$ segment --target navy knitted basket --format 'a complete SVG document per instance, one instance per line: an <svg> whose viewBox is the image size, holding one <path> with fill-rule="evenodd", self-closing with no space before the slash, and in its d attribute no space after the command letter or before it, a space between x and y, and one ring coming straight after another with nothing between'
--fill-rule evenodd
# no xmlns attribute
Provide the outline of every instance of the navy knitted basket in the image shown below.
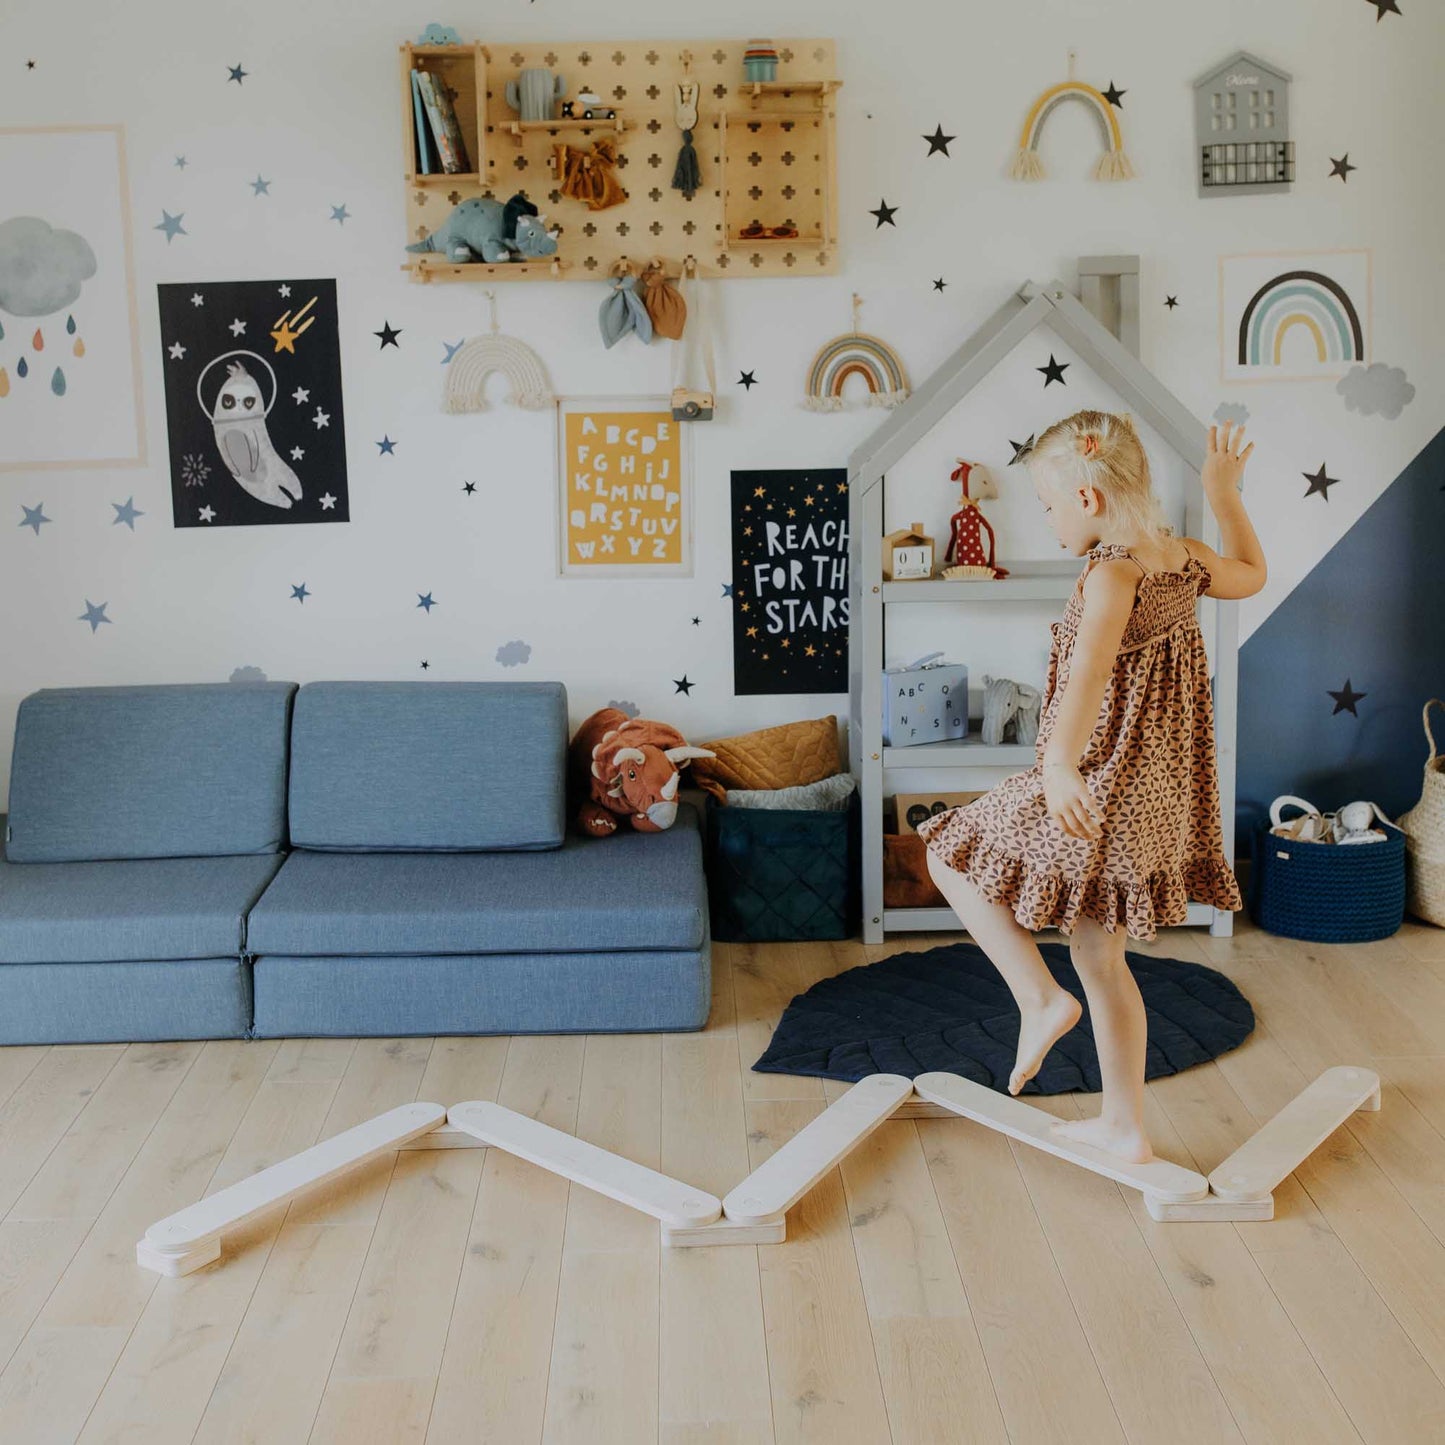
<svg viewBox="0 0 1445 1445"><path fill-rule="evenodd" d="M1374 824L1387 834L1387 841L1341 845L1330 842L1302 841L1270 833L1268 825L1260 825L1253 835L1249 907L1252 919L1264 930L1284 937L1332 943L1378 940L1393 935L1402 925L1405 899L1405 833L1384 822Z"/></svg>

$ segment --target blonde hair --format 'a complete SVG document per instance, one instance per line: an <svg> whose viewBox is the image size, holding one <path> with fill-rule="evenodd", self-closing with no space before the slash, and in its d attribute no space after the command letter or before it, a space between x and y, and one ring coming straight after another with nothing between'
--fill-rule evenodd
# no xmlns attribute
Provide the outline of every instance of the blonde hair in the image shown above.
<svg viewBox="0 0 1445 1445"><path fill-rule="evenodd" d="M1103 522L1119 541L1130 543L1156 536L1177 536L1153 490L1148 459L1130 416L1085 409L1054 423L1041 434L1028 457L1028 466L1056 497L1080 487L1096 487L1104 502Z"/></svg>

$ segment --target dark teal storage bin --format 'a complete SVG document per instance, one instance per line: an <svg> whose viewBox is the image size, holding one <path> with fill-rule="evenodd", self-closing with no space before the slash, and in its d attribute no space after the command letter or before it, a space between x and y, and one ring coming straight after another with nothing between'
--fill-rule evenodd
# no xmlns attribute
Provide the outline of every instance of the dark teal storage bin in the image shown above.
<svg viewBox="0 0 1445 1445"><path fill-rule="evenodd" d="M769 942L847 939L857 934L860 918L860 803L855 790L846 811L770 810L721 806L709 797L706 809L706 857L712 936L719 941Z"/></svg>
<svg viewBox="0 0 1445 1445"><path fill-rule="evenodd" d="M1249 910L1256 925L1274 934L1295 939L1335 943L1379 940L1393 935L1402 925L1406 893L1405 834L1391 824L1376 824L1388 835L1385 841L1348 845L1291 839L1270 833L1268 825L1259 825L1253 834Z"/></svg>

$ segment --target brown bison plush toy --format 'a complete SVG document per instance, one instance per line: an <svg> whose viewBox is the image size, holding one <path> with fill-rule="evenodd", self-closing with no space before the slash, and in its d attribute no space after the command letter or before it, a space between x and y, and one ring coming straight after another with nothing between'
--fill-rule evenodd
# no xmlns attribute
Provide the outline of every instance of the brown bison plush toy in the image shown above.
<svg viewBox="0 0 1445 1445"><path fill-rule="evenodd" d="M663 831L675 822L681 768L694 758L712 758L713 752L689 745L675 727L652 720L630 717L614 707L597 710L579 726L569 748L569 775L578 825L584 833L602 837L615 832L624 817L639 831Z"/></svg>

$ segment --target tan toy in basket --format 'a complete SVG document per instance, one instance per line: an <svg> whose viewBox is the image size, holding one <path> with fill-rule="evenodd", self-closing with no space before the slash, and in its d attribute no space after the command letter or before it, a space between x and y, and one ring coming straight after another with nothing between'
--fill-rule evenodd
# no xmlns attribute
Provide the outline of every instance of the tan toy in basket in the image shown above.
<svg viewBox="0 0 1445 1445"><path fill-rule="evenodd" d="M1423 707L1422 718L1431 753L1425 764L1422 795L1416 806L1400 816L1398 825L1406 834L1407 911L1436 926L1445 927L1445 756L1438 753L1430 726L1429 711L1432 706L1445 707L1441 699L1432 697Z"/></svg>

